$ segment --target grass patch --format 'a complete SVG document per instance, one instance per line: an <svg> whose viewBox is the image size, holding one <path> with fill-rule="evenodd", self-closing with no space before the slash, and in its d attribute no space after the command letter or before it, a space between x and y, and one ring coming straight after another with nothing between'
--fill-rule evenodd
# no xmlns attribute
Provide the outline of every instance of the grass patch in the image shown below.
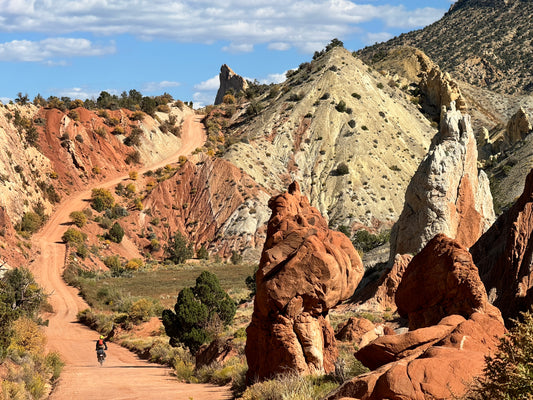
<svg viewBox="0 0 533 400"><path fill-rule="evenodd" d="M196 279L202 271L208 270L217 275L221 286L233 299L238 301L247 296L249 291L245 283L245 278L254 272L254 265L238 265L201 263L203 264L192 264L169 267L162 267L152 270L136 271L130 275L114 277L107 273L90 276L78 276L77 284L84 298L91 306L100 308L104 310L113 310L114 304L108 301L115 293L118 298L124 293L133 298L149 297L161 302L164 308L173 307L179 291L186 287L194 286Z"/></svg>

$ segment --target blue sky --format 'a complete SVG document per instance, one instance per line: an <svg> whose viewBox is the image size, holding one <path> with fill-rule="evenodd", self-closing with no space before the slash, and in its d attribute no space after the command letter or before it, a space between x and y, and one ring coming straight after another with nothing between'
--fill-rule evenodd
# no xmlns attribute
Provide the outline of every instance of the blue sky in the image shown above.
<svg viewBox="0 0 533 400"><path fill-rule="evenodd" d="M347 49L354 50L427 25L441 18L454 1L450 0L351 0L310 0L306 1L254 0L206 0L186 1L164 0L0 0L0 100L5 102L16 97L18 92L27 93L31 100L38 92L44 97L96 98L102 90L117 94L135 88L145 95L156 95L168 92L176 99L195 102L195 106L213 103L218 85L218 74L221 64L227 64L240 75L263 82L281 82L285 72L312 58L313 51L322 49L335 36L343 41Z"/></svg>

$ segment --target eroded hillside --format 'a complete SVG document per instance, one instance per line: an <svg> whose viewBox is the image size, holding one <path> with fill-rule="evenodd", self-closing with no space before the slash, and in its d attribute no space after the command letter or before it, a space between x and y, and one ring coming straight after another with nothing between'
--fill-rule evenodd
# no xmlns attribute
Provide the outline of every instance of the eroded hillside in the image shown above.
<svg viewBox="0 0 533 400"><path fill-rule="evenodd" d="M231 146L224 157L253 177L262 186L280 191L293 179L301 183L302 191L308 194L312 204L328 217L332 226L346 225L354 229L362 225L377 228L391 225L401 212L406 187L424 155L436 130L411 101L410 95L399 89L395 83L370 68L343 48L336 47L311 62L302 64L280 87L273 88L259 100L264 109L249 121L235 129L244 140Z"/></svg>

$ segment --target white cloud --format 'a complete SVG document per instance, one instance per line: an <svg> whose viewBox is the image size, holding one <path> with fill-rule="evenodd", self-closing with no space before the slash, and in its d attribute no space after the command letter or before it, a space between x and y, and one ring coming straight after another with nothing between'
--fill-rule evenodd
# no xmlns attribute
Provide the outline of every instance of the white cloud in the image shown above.
<svg viewBox="0 0 533 400"><path fill-rule="evenodd" d="M80 100L90 99L94 98L95 99L99 96L100 92L89 88L83 88L75 87L73 88L60 89L53 92L59 97L68 97L72 99L82 99ZM112 92L107 91L110 93Z"/></svg>
<svg viewBox="0 0 533 400"><path fill-rule="evenodd" d="M289 50L291 47L292 46L288 43L282 42L273 42L268 45L268 49L272 50L283 51Z"/></svg>
<svg viewBox="0 0 533 400"><path fill-rule="evenodd" d="M144 92L159 92L164 89L173 87L177 87L180 86L180 82L168 81L163 81L159 82L148 82L143 85L141 90Z"/></svg>
<svg viewBox="0 0 533 400"><path fill-rule="evenodd" d="M286 71L282 73L276 73L268 74L266 78L259 79L259 83L266 84L275 83L275 84L284 82L286 79L286 72L288 71Z"/></svg>
<svg viewBox="0 0 533 400"><path fill-rule="evenodd" d="M14 100L12 98L4 97L0 97L0 102L2 102L4 104L8 104L12 101Z"/></svg>
<svg viewBox="0 0 533 400"><path fill-rule="evenodd" d="M266 44L271 50L285 50L290 46L306 52L317 50L334 37L342 37L353 33L361 23L381 19L387 27L420 27L437 19L447 11L428 7L409 10L391 1L392 5L377 5L368 0L367 4L346 0L283 1L279 0L227 0L223 2L216 0L183 0L179 2L172 0L136 0L134 4L125 0L88 0L75 2L71 0L0 0L0 31L9 33L28 32L57 35L88 33L100 36L124 34L129 34L145 40L164 39L193 43L230 42L223 49L229 52L250 52L257 44ZM74 56L82 55L77 46L67 46ZM99 47L92 46L88 50L98 51ZM17 59L25 59L17 52ZM43 58L38 53L32 58Z"/></svg>
<svg viewBox="0 0 533 400"><path fill-rule="evenodd" d="M107 46L99 46L86 39L76 38L49 38L40 41L18 40L14 40L10 42L0 43L0 61L48 62L55 58L83 56L97 56L114 53L115 49L114 42Z"/></svg>
<svg viewBox="0 0 533 400"><path fill-rule="evenodd" d="M411 11L406 10L404 6L400 6L396 7L390 7L384 11L383 19L388 27L405 28L411 29L428 25L438 20L443 15L442 10L429 7L422 8Z"/></svg>
<svg viewBox="0 0 533 400"><path fill-rule="evenodd" d="M199 91L209 91L218 90L218 89L220 85L219 75L216 75L211 78L198 84L194 85L194 88Z"/></svg>
<svg viewBox="0 0 533 400"><path fill-rule="evenodd" d="M253 50L253 45L251 44L239 44L231 43L229 44L231 45L222 47L222 50L226 52L233 53L245 53L252 52Z"/></svg>
<svg viewBox="0 0 533 400"><path fill-rule="evenodd" d="M393 37L393 35L387 32L379 32L377 33L368 33L364 41L366 45L373 45L374 43L378 43L383 42Z"/></svg>
<svg viewBox="0 0 533 400"><path fill-rule="evenodd" d="M193 105L195 109L201 108L205 106L206 105L213 104L215 99L216 93L217 92L195 92L193 95Z"/></svg>

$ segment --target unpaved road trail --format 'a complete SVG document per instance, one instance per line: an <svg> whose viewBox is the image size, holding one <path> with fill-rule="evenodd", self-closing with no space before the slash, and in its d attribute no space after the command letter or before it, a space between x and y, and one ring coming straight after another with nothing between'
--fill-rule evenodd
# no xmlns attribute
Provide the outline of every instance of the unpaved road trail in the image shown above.
<svg viewBox="0 0 533 400"><path fill-rule="evenodd" d="M102 368L96 362L95 342L99 334L76 322L76 313L89 307L78 294L76 289L66 285L61 276L65 265L66 249L60 238L67 228L70 212L84 209L90 197L92 186L85 190L74 194L63 200L44 227L34 238L34 245L40 249L40 254L30 266L37 280L50 295L49 301L55 311L50 317L46 331L49 349L60 352L66 364L59 381L50 396L52 400L114 400L155 399L212 400L227 399L231 397L227 388L208 385L197 385L181 383L173 376L169 368L146 362L127 350L113 343L109 343L108 357ZM139 173L178 161L179 155L187 155L205 142L205 132L201 123L201 117L193 115L185 119L182 131L182 147L173 156L154 165L143 168ZM108 187L118 184L124 177L117 176L106 182L93 185L93 187Z"/></svg>

